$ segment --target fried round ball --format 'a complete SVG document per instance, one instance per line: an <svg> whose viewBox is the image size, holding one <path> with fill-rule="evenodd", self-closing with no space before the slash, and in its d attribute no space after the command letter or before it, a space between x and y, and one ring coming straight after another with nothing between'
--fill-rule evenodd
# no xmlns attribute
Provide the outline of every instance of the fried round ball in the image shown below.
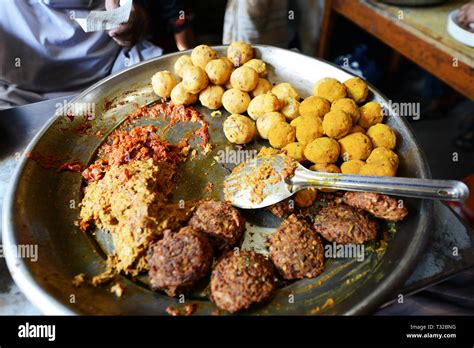
<svg viewBox="0 0 474 348"><path fill-rule="evenodd" d="M341 172L344 174L350 174L357 175L360 173L360 169L365 165L364 161L357 159L353 159L355 160L349 160L341 164Z"/></svg>
<svg viewBox="0 0 474 348"><path fill-rule="evenodd" d="M191 59L194 65L199 67L204 70L206 66L210 61L218 58L218 55L216 51L212 48L206 45L199 45L194 48L191 54Z"/></svg>
<svg viewBox="0 0 474 348"><path fill-rule="evenodd" d="M291 143L295 142L296 138L296 131L294 127L289 124L285 122L280 122L274 124L272 129L270 129L268 138L271 146L275 148L280 149Z"/></svg>
<svg viewBox="0 0 474 348"><path fill-rule="evenodd" d="M317 163L309 167L309 169L315 171L319 172L334 173L341 173L341 170L335 164L329 163Z"/></svg>
<svg viewBox="0 0 474 348"><path fill-rule="evenodd" d="M205 68L205 70L211 83L218 85L224 85L230 78L231 74L233 70L233 66L227 58L220 58L218 59L214 59L208 62Z"/></svg>
<svg viewBox="0 0 474 348"><path fill-rule="evenodd" d="M364 160L368 158L372 150L372 143L369 137L362 133L352 133L339 140L341 151L341 155L344 161L352 160L356 159L360 160Z"/></svg>
<svg viewBox="0 0 474 348"><path fill-rule="evenodd" d="M293 214L288 219L284 221L276 231L268 238L269 246L269 257L284 280L290 280L308 278L313 278L320 274L324 269L324 246L319 236L306 221L299 219Z"/></svg>
<svg viewBox="0 0 474 348"><path fill-rule="evenodd" d="M315 201L317 197L318 193L317 189L313 188L307 188L299 191L293 196L295 204L299 207L302 208L306 208L311 206Z"/></svg>
<svg viewBox="0 0 474 348"><path fill-rule="evenodd" d="M199 99L202 105L212 110L219 109L222 105L222 97L224 93L224 91L223 87L216 85L209 85L209 86L202 91L201 91L199 95Z"/></svg>
<svg viewBox="0 0 474 348"><path fill-rule="evenodd" d="M150 284L153 289L159 289L164 291L170 296L177 296L177 295L190 292L195 284L209 272L212 264L213 256L213 249L211 243L205 235L197 231L191 227L187 226L177 232L165 231L163 238L151 246L148 251L147 260L149 268L149 274Z"/></svg>
<svg viewBox="0 0 474 348"><path fill-rule="evenodd" d="M245 92L249 92L253 90L257 86L258 80L258 76L257 72L253 69L248 67L243 66L234 70L231 75L230 80L233 88L236 88L240 90Z"/></svg>
<svg viewBox="0 0 474 348"><path fill-rule="evenodd" d="M296 128L296 137L298 141L302 144L308 144L314 140L323 136L323 123L322 119L316 116L308 115L304 115L298 117L291 122L291 125Z"/></svg>
<svg viewBox="0 0 474 348"><path fill-rule="evenodd" d="M360 244L375 239L378 227L378 222L372 218L364 211L343 204L339 204L334 206L328 206L321 209L314 219L314 229L324 238L330 242L335 242L341 244Z"/></svg>
<svg viewBox="0 0 474 348"><path fill-rule="evenodd" d="M189 105L194 103L198 100L198 96L197 94L193 94L184 89L182 82L180 83L179 83L172 89L171 94L171 99L174 105Z"/></svg>
<svg viewBox="0 0 474 348"><path fill-rule="evenodd" d="M154 92L159 96L166 99L170 97L172 89L176 86L177 82L173 74L166 70L164 71L160 71L153 75L151 81Z"/></svg>
<svg viewBox="0 0 474 348"><path fill-rule="evenodd" d="M327 100L332 103L335 101L346 97L346 86L337 80L333 78L323 78L315 83L313 90L313 95L321 97Z"/></svg>
<svg viewBox="0 0 474 348"><path fill-rule="evenodd" d="M245 144L253 140L256 134L256 128L254 122L249 118L245 116L237 114L232 114L224 121L223 126L223 130L225 135L229 142L237 144Z"/></svg>
<svg viewBox="0 0 474 348"><path fill-rule="evenodd" d="M235 114L244 113L248 108L250 101L250 96L245 92L241 91L237 89L232 88L224 92L222 99L222 103L225 109L229 112Z"/></svg>
<svg viewBox="0 0 474 348"><path fill-rule="evenodd" d="M247 112L250 117L254 120L258 120L259 118L265 114L264 105L264 103L265 95L259 95L251 100L248 107Z"/></svg>
<svg viewBox="0 0 474 348"><path fill-rule="evenodd" d="M359 121L360 115L359 107L357 105L354 101L354 100L347 98L337 99L331 106L331 111L342 111L351 116L353 124L355 125Z"/></svg>
<svg viewBox="0 0 474 348"><path fill-rule="evenodd" d="M280 83L276 85L272 88L272 93L278 97L278 99L283 100L287 98L293 98L297 100L299 100L299 95L297 91L295 89L290 83L287 83L283 82L285 83Z"/></svg>
<svg viewBox="0 0 474 348"><path fill-rule="evenodd" d="M258 132L260 136L264 139L268 139L269 133L276 123L283 123L285 122L285 118L281 113L277 112L268 112L270 113L265 113L262 117L258 118L256 122Z"/></svg>
<svg viewBox="0 0 474 348"><path fill-rule="evenodd" d="M294 159L299 162L305 161L304 152L305 145L302 144L298 142L294 142L289 144L284 147L283 148L287 155L288 156Z"/></svg>
<svg viewBox="0 0 474 348"><path fill-rule="evenodd" d="M254 58L245 63L244 66L254 69L260 77L265 77L267 74L266 64L262 60Z"/></svg>
<svg viewBox="0 0 474 348"><path fill-rule="evenodd" d="M248 44L244 42L240 41L235 41L230 44L227 51L227 58L232 62L235 67L238 67L250 61L253 57L253 48Z"/></svg>
<svg viewBox="0 0 474 348"><path fill-rule="evenodd" d="M383 119L383 115L381 105L376 102L368 102L360 108L360 114L359 125L366 129L378 123L381 123Z"/></svg>
<svg viewBox="0 0 474 348"><path fill-rule="evenodd" d="M269 300L274 294L276 290L275 269L271 262L267 260L264 256L253 251L241 251L237 252L227 251L217 264L212 273L210 285L211 291L211 300L220 308L232 312L236 312L244 309L248 309L253 304Z"/></svg>
<svg viewBox="0 0 474 348"><path fill-rule="evenodd" d="M293 120L299 116L299 107L300 103L294 98L290 97L283 99L283 106L280 111L286 118L289 121Z"/></svg>
<svg viewBox="0 0 474 348"><path fill-rule="evenodd" d="M339 139L347 135L352 127L352 120L350 116L346 113L342 111L331 111L325 115L322 123L323 127L324 133L330 137L335 139Z"/></svg>
<svg viewBox="0 0 474 348"><path fill-rule="evenodd" d="M370 127L367 131L367 135L372 141L374 147L383 147L389 149L394 149L396 145L396 136L394 131L388 126L384 124L380 123Z"/></svg>
<svg viewBox="0 0 474 348"><path fill-rule="evenodd" d="M251 95L254 97L258 96L259 95L265 94L270 91L271 91L272 86L270 82L267 80L263 78L259 78L258 81L257 86L251 91Z"/></svg>
<svg viewBox="0 0 474 348"><path fill-rule="evenodd" d="M358 77L354 77L345 81L344 84L346 87L347 91L347 95L351 98L357 103L361 103L365 101L367 97L368 93L368 87L364 80Z"/></svg>
<svg viewBox="0 0 474 348"><path fill-rule="evenodd" d="M360 132L361 133L366 134L366 130L362 127L359 125L357 124L353 126L349 132L349 134Z"/></svg>
<svg viewBox="0 0 474 348"><path fill-rule="evenodd" d="M382 161L387 161L396 169L398 169L399 163L399 159L397 154L391 150L383 147L378 147L373 150L370 154L370 155L367 159L366 163L372 163Z"/></svg>
<svg viewBox="0 0 474 348"><path fill-rule="evenodd" d="M209 238L214 247L220 250L225 249L229 249L237 245L243 238L245 230L245 221L240 212L229 203L222 201L206 201L199 205L189 222L189 225L195 229L206 234Z"/></svg>
<svg viewBox="0 0 474 348"><path fill-rule="evenodd" d="M304 153L305 157L310 161L314 163L332 163L336 162L339 156L340 150L339 144L336 140L326 137L322 137L314 140L306 146Z"/></svg>
<svg viewBox="0 0 474 348"><path fill-rule="evenodd" d="M264 108L265 112L279 111L281 108L281 103L277 96L270 92L267 92L265 95L264 104Z"/></svg>
<svg viewBox="0 0 474 348"><path fill-rule="evenodd" d="M188 66L184 71L182 83L184 88L189 92L195 94L199 93L202 90L208 86L209 82L206 72L198 66Z"/></svg>
<svg viewBox="0 0 474 348"><path fill-rule="evenodd" d="M182 78L184 73L184 71L188 66L192 66L193 64L190 56L188 55L181 55L176 61L174 65L174 70L177 75Z"/></svg>
<svg viewBox="0 0 474 348"><path fill-rule="evenodd" d="M320 97L314 96L310 96L300 103L299 111L300 115L304 115L317 116L323 118L325 114L329 112L331 105L328 100Z"/></svg>
<svg viewBox="0 0 474 348"><path fill-rule="evenodd" d="M379 161L373 162L367 163L361 168L359 173L360 175L375 176L396 176L396 168L388 161Z"/></svg>

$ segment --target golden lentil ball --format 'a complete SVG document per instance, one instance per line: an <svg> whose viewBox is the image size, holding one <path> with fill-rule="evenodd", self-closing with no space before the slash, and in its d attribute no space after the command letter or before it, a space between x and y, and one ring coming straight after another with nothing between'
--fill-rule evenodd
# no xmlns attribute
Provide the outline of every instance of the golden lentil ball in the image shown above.
<svg viewBox="0 0 474 348"><path fill-rule="evenodd" d="M251 91L251 95L254 97L258 96L259 95L265 94L270 91L271 91L272 86L270 82L267 80L263 78L259 78L258 81L257 85L254 90Z"/></svg>
<svg viewBox="0 0 474 348"><path fill-rule="evenodd" d="M295 134L295 128L289 124L285 122L280 122L274 124L272 129L270 129L269 134L269 141L271 146L275 148L280 149L291 143L295 142L296 139Z"/></svg>
<svg viewBox="0 0 474 348"><path fill-rule="evenodd" d="M349 134L356 133L358 132L366 134L366 130L359 125L357 124L353 126L349 132Z"/></svg>
<svg viewBox="0 0 474 348"><path fill-rule="evenodd" d="M260 77L265 77L267 74L266 64L260 59L258 59L254 58L245 63L244 66L254 69Z"/></svg>
<svg viewBox="0 0 474 348"><path fill-rule="evenodd" d="M245 92L233 88L224 92L222 99L222 103L225 109L232 114L236 114L243 113L247 110L250 102L250 96Z"/></svg>
<svg viewBox="0 0 474 348"><path fill-rule="evenodd" d="M367 159L366 163L372 163L382 161L386 161L390 163L395 169L397 169L399 165L399 159L397 154L391 150L383 147L378 147L373 150L370 155Z"/></svg>
<svg viewBox="0 0 474 348"><path fill-rule="evenodd" d="M183 87L182 83L179 83L172 89L171 94L171 99L174 105L189 105L194 103L198 100L198 96L197 94L193 94L189 92Z"/></svg>
<svg viewBox="0 0 474 348"><path fill-rule="evenodd" d="M258 120L259 118L265 114L264 107L264 103L265 95L259 95L251 100L248 107L247 112L250 117L254 120Z"/></svg>
<svg viewBox="0 0 474 348"><path fill-rule="evenodd" d="M346 87L341 83L337 80L333 78L323 78L315 83L313 90L313 95L321 97L327 100L332 103L335 101L346 97Z"/></svg>
<svg viewBox="0 0 474 348"><path fill-rule="evenodd" d="M321 118L316 116L304 115L298 117L291 122L291 125L296 128L296 137L298 141L303 144L308 144L314 140L323 136L323 127Z"/></svg>
<svg viewBox="0 0 474 348"><path fill-rule="evenodd" d="M329 101L323 98L316 96L310 96L302 101L300 104L299 111L300 115L306 115L317 116L323 118L325 114L330 111L330 105Z"/></svg>
<svg viewBox="0 0 474 348"><path fill-rule="evenodd" d="M298 142L294 142L289 144L284 147L283 148L287 155L288 156L296 160L297 161L301 162L305 160L304 153L304 151L305 145L302 144Z"/></svg>
<svg viewBox="0 0 474 348"><path fill-rule="evenodd" d="M293 120L299 116L299 107L300 103L294 98L288 97L283 100L283 106L280 111L286 118L289 121Z"/></svg>
<svg viewBox="0 0 474 348"><path fill-rule="evenodd" d="M360 173L360 169L365 165L365 162L361 160L356 159L354 160L349 160L341 164L341 172L344 174L350 174L357 175Z"/></svg>
<svg viewBox="0 0 474 348"><path fill-rule="evenodd" d="M315 201L317 197L317 193L318 191L314 188L307 188L299 191L293 196L295 204L299 207L304 208L310 207Z"/></svg>
<svg viewBox="0 0 474 348"><path fill-rule="evenodd" d="M310 161L314 163L332 163L336 162L339 156L340 149L339 144L336 140L326 137L322 137L314 140L306 146L304 153L305 157Z"/></svg>
<svg viewBox="0 0 474 348"><path fill-rule="evenodd" d="M358 77L354 77L350 79L349 79L344 82L344 84L346 87L347 91L347 95L351 98L357 103L360 103L365 101L367 97L368 93L368 87L365 81Z"/></svg>
<svg viewBox="0 0 474 348"><path fill-rule="evenodd" d="M277 96L270 92L265 93L264 104L264 108L265 112L269 112L276 111L280 110L282 106L280 101L277 97Z"/></svg>
<svg viewBox="0 0 474 348"><path fill-rule="evenodd" d="M374 147L384 147L388 149L394 149L396 145L396 136L394 131L388 126L384 124L380 123L370 127L367 131L367 134L372 141Z"/></svg>
<svg viewBox="0 0 474 348"><path fill-rule="evenodd" d="M381 123L383 119L382 109L379 103L375 102L368 102L360 108L360 114L359 125L366 129L378 123Z"/></svg>
<svg viewBox="0 0 474 348"><path fill-rule="evenodd" d="M258 81L258 76L257 72L253 69L248 67L243 66L238 68L233 71L230 78L232 87L240 90L245 92L249 92L254 89L257 85Z"/></svg>
<svg viewBox="0 0 474 348"><path fill-rule="evenodd" d="M290 83L287 83L283 82L285 83L280 83L276 85L272 88L272 93L278 97L278 99L283 100L286 98L293 98L297 100L299 100L299 95L295 89Z"/></svg>
<svg viewBox="0 0 474 348"><path fill-rule="evenodd" d="M217 58L219 59L214 59L208 62L205 68L205 70L211 83L218 85L224 85L230 78L233 68L232 64L228 60L227 58Z"/></svg>
<svg viewBox="0 0 474 348"><path fill-rule="evenodd" d="M317 163L309 167L309 169L315 171L319 172L336 173L341 173L341 170L335 164L329 163Z"/></svg>
<svg viewBox="0 0 474 348"><path fill-rule="evenodd" d="M375 162L367 163L365 165L361 167L359 174L361 175L374 176L396 176L396 169L387 161L379 161Z"/></svg>
<svg viewBox="0 0 474 348"><path fill-rule="evenodd" d="M164 71L160 71L153 75L151 81L154 92L159 96L166 99L170 97L172 89L176 86L177 82L173 74L166 70Z"/></svg>
<svg viewBox="0 0 474 348"><path fill-rule="evenodd" d="M324 133L330 137L335 139L339 139L347 135L352 127L352 120L349 115L342 111L331 111L325 115L323 121L323 127Z"/></svg>
<svg viewBox="0 0 474 348"><path fill-rule="evenodd" d="M357 159L360 160L364 160L368 158L373 148L370 138L366 135L362 133L352 133L339 140L339 142L341 149L341 155L344 161L353 160Z"/></svg>
<svg viewBox="0 0 474 348"><path fill-rule="evenodd" d="M202 91L201 91L199 95L199 99L202 105L212 110L214 110L219 109L222 105L222 97L224 93L224 91L223 87L215 85L209 85L209 86Z"/></svg>
<svg viewBox="0 0 474 348"><path fill-rule="evenodd" d="M181 55L176 61L174 65L174 70L177 75L182 78L184 73L185 68L188 66L192 66L193 64L190 56L188 55Z"/></svg>
<svg viewBox="0 0 474 348"><path fill-rule="evenodd" d="M230 44L227 51L227 58L232 62L235 67L239 67L249 61L253 58L253 48L248 44L244 42L240 41L235 41Z"/></svg>
<svg viewBox="0 0 474 348"><path fill-rule="evenodd" d="M191 59L194 65L199 67L204 70L209 61L213 60L218 58L218 55L216 51L210 47L206 45L197 45L193 50L191 54Z"/></svg>
<svg viewBox="0 0 474 348"><path fill-rule="evenodd" d="M359 121L360 115L359 107L357 105L354 101L354 100L347 98L337 99L331 106L331 111L342 111L349 115L352 119L352 123L355 124Z"/></svg>
<svg viewBox="0 0 474 348"><path fill-rule="evenodd" d="M285 118L281 113L277 112L268 112L270 113L265 113L262 117L258 118L256 122L259 135L264 139L268 139L269 134L270 130L274 127L274 124L281 122L285 122Z"/></svg>
<svg viewBox="0 0 474 348"><path fill-rule="evenodd" d="M208 86L209 81L206 73L203 69L198 66L188 66L184 71L182 83L184 88L189 92L195 94L199 93L202 90Z"/></svg>
<svg viewBox="0 0 474 348"><path fill-rule="evenodd" d="M240 144L245 144L251 141L255 136L256 132L256 128L254 122L249 118L245 116L237 114L232 114L224 121L223 126L224 133L226 137L231 143Z"/></svg>

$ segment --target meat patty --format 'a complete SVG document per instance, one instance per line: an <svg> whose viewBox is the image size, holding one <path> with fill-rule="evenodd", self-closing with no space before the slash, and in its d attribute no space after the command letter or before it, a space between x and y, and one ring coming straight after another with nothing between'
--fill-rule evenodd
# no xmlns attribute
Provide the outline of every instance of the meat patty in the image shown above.
<svg viewBox="0 0 474 348"><path fill-rule="evenodd" d="M298 208L295 205L295 203L292 199L292 198L288 198L278 203L271 205L267 208L272 214L280 218L286 218L293 214L297 212Z"/></svg>
<svg viewBox="0 0 474 348"><path fill-rule="evenodd" d="M206 201L200 204L193 216L189 222L189 225L198 230L208 235L213 245L218 249L228 249L233 247L240 241L242 240L245 230L245 221L240 212L229 203L222 201Z"/></svg>
<svg viewBox="0 0 474 348"><path fill-rule="evenodd" d="M350 206L364 210L375 216L375 217L391 221L399 221L405 218L408 213L407 209L403 206L400 206L397 200L389 196L370 192L346 192L343 197L343 202Z"/></svg>
<svg viewBox="0 0 474 348"><path fill-rule="evenodd" d="M282 277L287 280L307 278L313 278L320 274L324 268L324 246L319 236L306 221L299 219L293 214L288 219L284 221L276 231L269 238L269 257Z"/></svg>
<svg viewBox="0 0 474 348"><path fill-rule="evenodd" d="M271 263L264 256L253 251L241 251L237 253L232 251L227 251L220 260L212 272L211 281L211 300L220 308L232 312L236 312L243 309L247 309L253 304L268 300L272 297L276 289L275 269Z"/></svg>
<svg viewBox="0 0 474 348"><path fill-rule="evenodd" d="M379 223L363 211L344 204L326 206L318 212L314 220L314 228L319 233L327 240L331 242L335 242L341 244L356 244L363 243L370 240L375 239Z"/></svg>
<svg viewBox="0 0 474 348"><path fill-rule="evenodd" d="M176 295L189 292L196 283L207 274L211 267L213 258L213 249L211 243L205 235L188 226L180 229L178 233L174 233L169 230L165 231L164 237L149 248L148 253L148 259L150 286L154 289L159 289L164 291L170 296L176 296Z"/></svg>

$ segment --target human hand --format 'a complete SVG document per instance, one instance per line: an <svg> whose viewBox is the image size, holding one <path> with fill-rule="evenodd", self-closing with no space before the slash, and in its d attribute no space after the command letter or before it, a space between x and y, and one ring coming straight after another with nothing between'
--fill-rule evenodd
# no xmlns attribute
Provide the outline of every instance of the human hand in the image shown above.
<svg viewBox="0 0 474 348"><path fill-rule="evenodd" d="M131 46L137 43L146 33L148 29L149 18L147 12L142 6L133 3L128 22L121 25L117 28L108 31L108 35L120 46ZM111 10L119 7L119 0L105 0L105 4L106 10Z"/></svg>
<svg viewBox="0 0 474 348"><path fill-rule="evenodd" d="M461 7L458 14L456 18L457 23L462 27L472 32L474 32L474 28L471 28L469 24L474 23L474 1L471 1L471 2Z"/></svg>

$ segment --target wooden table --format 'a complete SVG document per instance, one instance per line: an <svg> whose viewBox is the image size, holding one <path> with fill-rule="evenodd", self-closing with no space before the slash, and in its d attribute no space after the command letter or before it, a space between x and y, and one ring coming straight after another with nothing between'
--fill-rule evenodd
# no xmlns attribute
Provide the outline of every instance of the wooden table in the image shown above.
<svg viewBox="0 0 474 348"><path fill-rule="evenodd" d="M319 49L319 56L326 59L331 35L337 14L343 16L386 44L402 55L445 82L457 91L474 101L474 48L462 44L453 39L447 32L446 26L448 13L466 3L466 1L454 0L441 5L426 7L402 7L386 5L377 1L367 0L326 0Z"/></svg>

